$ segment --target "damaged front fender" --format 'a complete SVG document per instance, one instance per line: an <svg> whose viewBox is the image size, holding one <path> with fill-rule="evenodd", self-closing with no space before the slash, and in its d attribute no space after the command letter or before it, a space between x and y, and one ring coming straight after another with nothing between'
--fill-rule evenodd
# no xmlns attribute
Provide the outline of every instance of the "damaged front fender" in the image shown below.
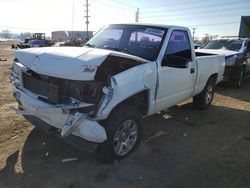
<svg viewBox="0 0 250 188"><path fill-rule="evenodd" d="M153 100L156 83L156 67L155 63L146 63L129 69L116 75L112 76L111 81L110 87L104 88L105 97L104 98L100 106L96 116L99 119L106 119L111 111L119 104L131 96L145 90L149 90L149 95L150 99L147 101L150 101L148 112L149 113L154 110L155 104L153 104Z"/></svg>

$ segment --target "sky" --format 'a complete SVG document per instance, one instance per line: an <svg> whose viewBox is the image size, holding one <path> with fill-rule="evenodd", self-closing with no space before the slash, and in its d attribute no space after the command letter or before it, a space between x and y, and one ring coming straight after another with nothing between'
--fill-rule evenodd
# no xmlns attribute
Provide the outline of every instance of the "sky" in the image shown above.
<svg viewBox="0 0 250 188"><path fill-rule="evenodd" d="M139 7L139 22L146 23L155 23L171 25L179 25L189 27L190 29L195 28L195 36L203 37L206 34L224 36L237 36L239 31L240 22L241 16L250 15L250 0L125 0L89 0L89 30L97 31L106 25L113 23L131 23L135 22L135 12ZM51 35L51 31L62 30L86 30L85 18L86 14L86 0L0 0L0 31L6 29L16 33L23 32L45 32L48 36Z"/></svg>

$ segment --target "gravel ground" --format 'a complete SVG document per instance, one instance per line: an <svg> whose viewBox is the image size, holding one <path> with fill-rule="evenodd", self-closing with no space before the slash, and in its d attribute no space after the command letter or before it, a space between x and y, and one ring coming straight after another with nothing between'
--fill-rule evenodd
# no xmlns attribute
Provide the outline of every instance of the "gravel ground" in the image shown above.
<svg viewBox="0 0 250 188"><path fill-rule="evenodd" d="M8 78L13 57L13 52L10 48L10 43L0 41L0 59L8 58L6 62L0 61L0 188L13 188L17 187L32 188L49 187L53 188L104 187L171 187L182 188L186 187L231 188L250 188L250 80L246 80L243 88L239 90L224 86L217 87L217 91L211 108L205 111L198 111L194 109L190 99L165 112L144 119L144 133L143 140L138 150L124 160L110 165L100 164L96 159L95 154L85 153L75 149L55 137L47 135L27 122L24 118L15 114L9 110L9 106L17 106L12 96L10 84ZM77 161L62 163L62 158L77 157Z"/></svg>

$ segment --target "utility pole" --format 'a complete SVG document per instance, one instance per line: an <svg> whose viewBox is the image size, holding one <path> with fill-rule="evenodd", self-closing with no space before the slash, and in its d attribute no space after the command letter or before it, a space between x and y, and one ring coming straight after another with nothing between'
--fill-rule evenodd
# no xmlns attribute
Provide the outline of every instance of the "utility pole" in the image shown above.
<svg viewBox="0 0 250 188"><path fill-rule="evenodd" d="M198 28L190 28L194 31L192 32L193 34L193 40L195 40L195 30Z"/></svg>
<svg viewBox="0 0 250 188"><path fill-rule="evenodd" d="M137 10L135 14L135 22L139 22L139 8L137 8Z"/></svg>
<svg viewBox="0 0 250 188"><path fill-rule="evenodd" d="M87 39L89 39L89 31L88 27L89 23L89 16L90 18L89 13L89 5L88 0L86 0L86 5L84 5L86 8L85 13L86 11L86 16L84 16L86 19L86 23L85 21L86 25Z"/></svg>

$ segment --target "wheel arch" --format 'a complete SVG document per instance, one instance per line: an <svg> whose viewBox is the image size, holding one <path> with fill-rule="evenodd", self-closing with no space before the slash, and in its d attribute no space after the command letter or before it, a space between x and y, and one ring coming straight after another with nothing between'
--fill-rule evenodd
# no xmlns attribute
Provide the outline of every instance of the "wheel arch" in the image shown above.
<svg viewBox="0 0 250 188"><path fill-rule="evenodd" d="M215 73L213 74L208 78L207 83L208 81L208 80L213 79L214 80L214 84L218 83L218 73Z"/></svg>
<svg viewBox="0 0 250 188"><path fill-rule="evenodd" d="M113 108L109 114L109 116L116 110L119 108L121 108L128 105L129 106L135 106L140 112L142 116L143 116L147 115L149 108L149 90L147 89L142 91L141 91L127 98L119 103Z"/></svg>

